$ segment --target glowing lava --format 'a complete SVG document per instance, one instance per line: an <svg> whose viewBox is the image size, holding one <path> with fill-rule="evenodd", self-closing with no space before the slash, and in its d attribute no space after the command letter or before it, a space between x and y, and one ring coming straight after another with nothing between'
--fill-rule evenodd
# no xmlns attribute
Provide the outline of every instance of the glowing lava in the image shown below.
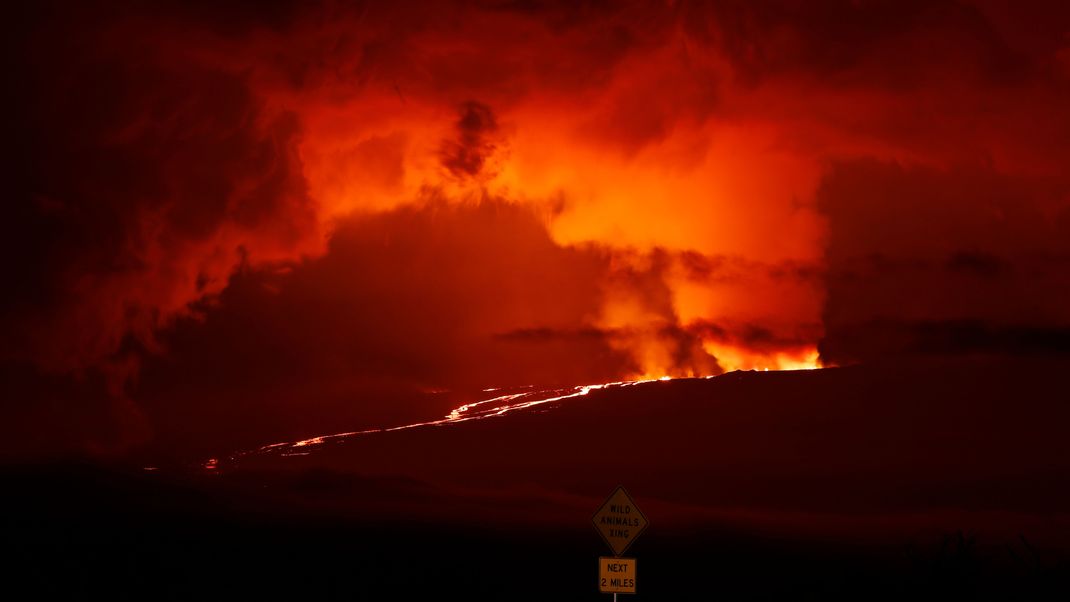
<svg viewBox="0 0 1070 602"><path fill-rule="evenodd" d="M666 375L655 378L648 378L543 390L531 390L533 386L517 387L528 391L504 394L487 399L464 404L452 410L441 419L383 428L378 428L324 435L291 442L279 442L244 451L237 452L222 460L212 458L203 464L202 468L208 471L215 471L227 465L232 465L249 457L275 455L282 457L307 456L326 445L337 444L353 437L425 427L435 427L502 416L509 413L564 400L588 395L591 391L626 387L649 383L669 381L674 378ZM801 361L796 363L790 358L786 358L778 369L790 370L818 368L815 355L809 362ZM483 391L497 391L501 388L490 388ZM712 375L701 378L709 379L717 377Z"/></svg>
<svg viewBox="0 0 1070 602"><path fill-rule="evenodd" d="M434 427L500 416L512 412L567 399L584 396L595 390L632 386L645 383L672 380L668 375L657 378L614 382L507 394L462 405L452 410L448 415L441 419L385 428L379 428L325 435L297 441L274 443L250 450L238 452L226 458L222 463L231 465L245 458L273 454L283 457L306 456L313 450L328 444L335 444L356 436L397 431L421 427ZM201 466L206 470L213 471L220 467L221 461L213 457Z"/></svg>
<svg viewBox="0 0 1070 602"><path fill-rule="evenodd" d="M814 347L805 348L800 350L778 351L766 354L756 353L743 348L705 341L702 346L707 352L716 357L718 362L726 372L741 370L756 370L760 371L777 370L811 370L823 367L820 359L818 350Z"/></svg>

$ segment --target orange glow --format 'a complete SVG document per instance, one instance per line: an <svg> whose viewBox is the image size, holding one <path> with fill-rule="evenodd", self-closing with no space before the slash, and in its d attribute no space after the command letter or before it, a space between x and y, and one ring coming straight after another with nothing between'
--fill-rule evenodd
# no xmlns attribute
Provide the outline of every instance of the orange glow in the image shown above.
<svg viewBox="0 0 1070 602"><path fill-rule="evenodd" d="M821 262L824 224L812 202L823 172L824 146L858 147L844 132L804 127L779 115L767 88L739 85L730 60L667 8L647 7L606 15L607 22L563 32L550 21L473 8L458 9L456 31L421 22L409 30L407 15L384 9L379 22L339 7L331 18L302 21L289 30L255 29L240 39L203 33L190 40L179 30L120 23L103 38L157 49L153 60L234 75L248 90L248 117L254 168L266 164L288 178L277 202L251 219L243 213L265 186L242 162L233 167L233 190L218 224L174 245L166 208L139 216L133 256L160 269L79 281L79 296L100 298L58 321L57 329L76 323L103 324L86 345L55 363L76 365L108 356L130 332L150 347L156 330L189 313L190 304L221 294L238 266L262 269L324 256L334 232L348 220L408 207L478 205L488 201L522 206L540 215L547 235L561 249L592 250L609 258L610 269L600 283L600 310L586 317L585 327L604 331L609 347L632 358L632 377L688 376L718 373L718 363L702 351L692 331L701 323L754 324L790 331L820 321L821 294L816 283L765 276L762 272L782 264L809 265ZM710 262L744 257L758 267L733 276L685 267L684 255ZM641 26L627 44L603 35L617 21L628 30L652 17L664 19L655 31ZM544 314L526 312L525 321L506 328L555 327ZM143 125L138 122L114 136L136 137ZM391 49L386 56L375 56L375 43L377 39ZM292 64L278 52L281 47L302 60ZM400 43L394 39L385 23L399 27ZM170 170L182 174L191 169L181 164Z"/></svg>
<svg viewBox="0 0 1070 602"><path fill-rule="evenodd" d="M809 370L823 367L819 358L819 353L816 347L798 350L776 351L765 353L757 352L749 349L707 341L702 344L706 350L717 358L719 364L726 372L738 370L756 370L760 371L775 370Z"/></svg>
<svg viewBox="0 0 1070 602"><path fill-rule="evenodd" d="M745 108L757 99L767 102L764 92L722 84L716 92L701 81L730 80L730 67L716 54L698 48L684 35L675 33L647 51L631 53L609 71L604 84L579 91L526 81L537 75L520 72L516 77L532 86L528 95L502 97L491 88L470 95L494 114L494 124L460 135L458 110L467 97L426 89L419 78L349 90L342 82L324 82L324 88L295 94L272 79L263 79L264 93L297 110L304 128L298 149L311 197L317 200L323 231L352 214L367 214L435 200L472 204L492 197L538 210L553 241L564 247L604 249L613 255L613 264L632 271L655 253L689 253L702 258L746 258L757 267L730 279L714 274L691 274L675 260L652 277L668 290L668 304L652 303L647 292L611 274L602 285L601 313L589 317L591 326L616 333L608 339L613 348L630 355L636 368L628 377L697 376L718 372L717 363L697 349L682 363L677 343L662 336L664 328L689 328L701 322L770 324L789 330L819 322L823 298L817 283L765 276L766 266L818 264L822 256L823 221L810 204L822 172L820 156L798 147L795 131ZM457 173L443 165L444 142L460 136L477 137L482 168L472 173ZM508 33L502 33L503 53L526 52L533 40L553 36L534 23L506 21L495 25L526 39L524 49L510 46ZM443 52L438 38L412 41L417 52ZM709 115L715 97L731 119Z"/></svg>
<svg viewBox="0 0 1070 602"><path fill-rule="evenodd" d="M103 11L83 28L43 22L20 49L35 74L16 146L31 151L12 242L26 295L13 302L9 356L58 374L104 371L125 425L139 424L138 376L145 358L167 356L170 337L183 342L197 320L249 318L248 332L277 336L257 362L292 353L308 359L232 377L286 396L271 378L316 381L340 398L364 387L421 390L710 375L733 369L816 368L818 344L831 361L923 347L896 337L908 321L927 345L954 349L937 335L976 322L1010 342L1023 322L1063 325L1066 246L1066 49L1063 37L1043 43L986 26L972 3L905 7L900 21L863 2L812 10L685 2L519 3L298 5L276 22L254 11L233 23L209 19L208 11ZM863 326L881 345L851 344ZM1039 273L1029 288L1016 288L1017 278ZM204 380L225 390L227 374Z"/></svg>
<svg viewBox="0 0 1070 602"><path fill-rule="evenodd" d="M80 448L137 447L172 437L216 454L207 437L303 438L329 424L409 423L450 411L435 392L714 375L735 369L796 369L904 356L1049 352L1065 348L1070 169L1067 38L1048 11L988 2L893 3L667 2L426 2L237 4L228 8L120 2L107 10L55 10L49 2L14 21L17 86L9 147L19 149L4 229L10 293L5 299L3 357L35 408L60 407L69 424L102 433L75 444Z"/></svg>
<svg viewBox="0 0 1070 602"><path fill-rule="evenodd" d="M576 102L548 109L537 100L499 111L500 131L493 132L493 151L478 178L459 178L441 167L439 142L450 137L456 114L451 107L420 106L419 100L386 97L346 107L307 109L301 154L312 195L320 201L327 225L353 212L380 211L420 201L430 192L455 202L477 203L485 195L542 208L550 235L562 246L601 245L618 254L614 263L630 268L649 263L648 254L657 250L694 253L704 257L745 257L760 264L809 263L820 261L822 224L816 213L797 202L812 196L820 171L812 159L785 148L781 132L771 125L708 122L700 127L681 127L634 153L622 154L591 133L599 108ZM680 367L672 349L656 332L672 323L686 326L700 320L767 322L773 317L793 323L818 322L822 296L813 282L772 280L755 270L734 281L689 277L678 264L660 276L672 297L669 307L651 306L645 294L611 279L605 283L602 313L591 321L598 328L631 331L630 336L612 338L611 346L631 354L639 369L629 377L694 376L711 373L715 365ZM370 110L380 116L371 123L356 119Z"/></svg>

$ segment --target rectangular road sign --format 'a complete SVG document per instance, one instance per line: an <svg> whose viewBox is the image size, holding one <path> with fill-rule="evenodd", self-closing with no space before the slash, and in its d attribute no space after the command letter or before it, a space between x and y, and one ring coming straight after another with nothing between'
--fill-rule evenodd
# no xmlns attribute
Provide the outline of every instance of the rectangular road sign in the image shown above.
<svg viewBox="0 0 1070 602"><path fill-rule="evenodd" d="M599 557L599 589L601 593L636 593L636 558Z"/></svg>

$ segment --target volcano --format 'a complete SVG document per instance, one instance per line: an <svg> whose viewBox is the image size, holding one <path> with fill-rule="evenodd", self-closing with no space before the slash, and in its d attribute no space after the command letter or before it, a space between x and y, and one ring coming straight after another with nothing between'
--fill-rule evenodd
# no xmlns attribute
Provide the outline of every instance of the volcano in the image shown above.
<svg viewBox="0 0 1070 602"><path fill-rule="evenodd" d="M612 592L636 599L1070 599L1070 394L1070 2L767 0L562 1L556 0L176 2L48 0L19 4L4 14L8 162L0 243L5 287L0 299L0 527L8 554L0 567L0 599L273 600L584 600Z"/></svg>

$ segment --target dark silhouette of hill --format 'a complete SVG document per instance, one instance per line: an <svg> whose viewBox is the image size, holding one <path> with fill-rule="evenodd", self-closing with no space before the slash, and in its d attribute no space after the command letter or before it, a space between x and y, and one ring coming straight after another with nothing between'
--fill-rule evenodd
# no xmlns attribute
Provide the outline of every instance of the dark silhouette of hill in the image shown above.
<svg viewBox="0 0 1070 602"><path fill-rule="evenodd" d="M675 380L604 390L488 419L343 438L309 448L307 456L252 455L205 470L142 471L139 467L80 465L23 466L5 469L5 542L16 555L4 588L28 585L43 596L186 599L414 598L455 594L466 599L596 599L596 558L607 553L589 521L600 501L618 484L626 485L652 524L629 552L639 558L639 600L701 595L729 599L803 598L844 599L1032 599L1069 593L1070 442L1064 435L1069 416L1065 362L976 359L862 366L808 372L734 373L708 380Z"/></svg>

